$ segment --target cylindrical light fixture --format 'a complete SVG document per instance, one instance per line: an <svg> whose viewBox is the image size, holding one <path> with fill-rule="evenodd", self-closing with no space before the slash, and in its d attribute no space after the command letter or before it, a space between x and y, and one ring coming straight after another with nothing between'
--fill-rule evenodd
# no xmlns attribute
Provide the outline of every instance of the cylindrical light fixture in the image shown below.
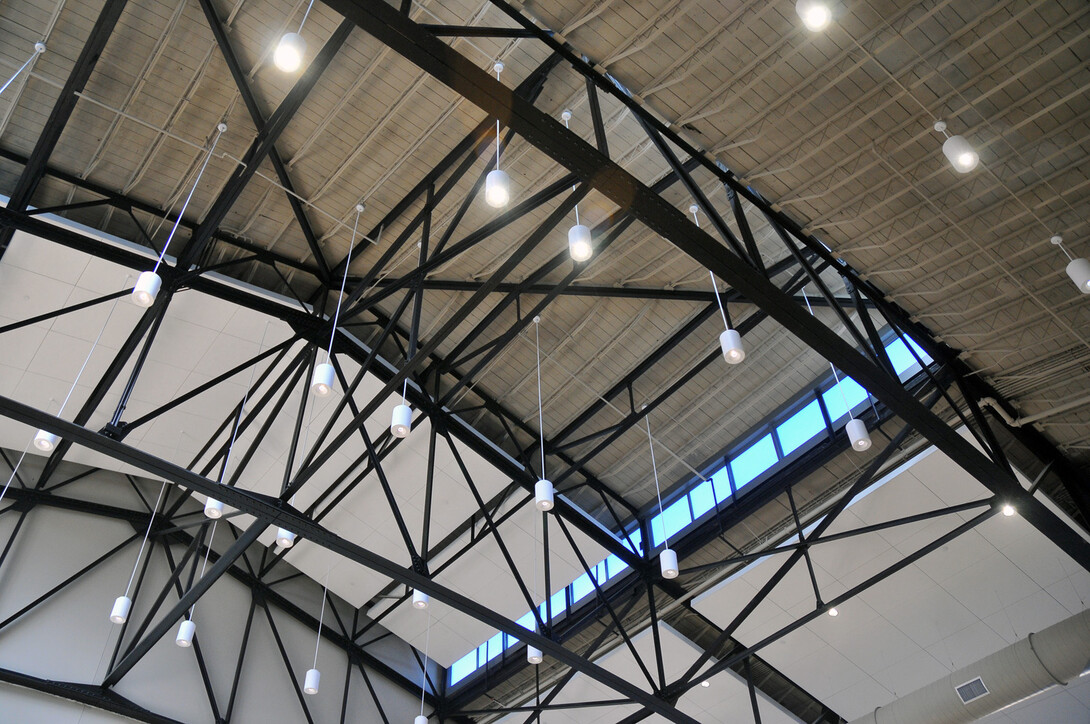
<svg viewBox="0 0 1090 724"><path fill-rule="evenodd" d="M320 672L317 668L312 668L307 671L305 675L303 691L308 695L315 695L319 692L320 676Z"/></svg>
<svg viewBox="0 0 1090 724"><path fill-rule="evenodd" d="M110 621L116 624L123 624L126 622L131 609L131 600L127 595L123 595L116 598L109 618Z"/></svg>
<svg viewBox="0 0 1090 724"><path fill-rule="evenodd" d="M590 229L586 225L577 223L570 228L568 233L569 253L572 259L577 262L583 262L589 260L593 254L592 237Z"/></svg>
<svg viewBox="0 0 1090 724"><path fill-rule="evenodd" d="M936 131L945 135L946 139L942 147L942 151L956 171L960 173L967 173L973 170L979 164L979 156L972 146L963 136L957 135L950 136L947 132L947 124L942 120L935 122L934 127Z"/></svg>
<svg viewBox="0 0 1090 724"><path fill-rule="evenodd" d="M662 576L667 579L671 579L675 578L679 575L678 560L676 552L669 548L664 548L659 555L660 567Z"/></svg>
<svg viewBox="0 0 1090 724"><path fill-rule="evenodd" d="M207 498L204 508L204 512L205 516L211 519L217 519L222 517L224 505L223 502L212 498Z"/></svg>
<svg viewBox="0 0 1090 724"><path fill-rule="evenodd" d="M494 208L501 208L506 206L510 199L510 176L504 171L498 168L489 172L486 177L485 190L485 199L487 204Z"/></svg>
<svg viewBox="0 0 1090 724"><path fill-rule="evenodd" d="M183 648L187 648L191 646L195 632L196 626L195 622L191 619L184 619L180 626L176 638L176 645Z"/></svg>
<svg viewBox="0 0 1090 724"><path fill-rule="evenodd" d="M158 274L152 271L144 271L139 276L137 282L132 291L132 300L137 306L145 308L152 306L162 285L162 279Z"/></svg>
<svg viewBox="0 0 1090 724"><path fill-rule="evenodd" d="M418 589L414 589L412 597L412 606L417 609L424 609L428 608L430 601L430 597L424 592Z"/></svg>
<svg viewBox="0 0 1090 724"><path fill-rule="evenodd" d="M216 128L216 134L190 190L177 216L154 266L153 270L147 271L141 273L131 295L132 303L144 308L152 306L162 285L162 280L157 271L163 260L173 238L204 172L212 156L219 139L227 129L226 123L219 123Z"/></svg>
<svg viewBox="0 0 1090 724"><path fill-rule="evenodd" d="M738 364L745 360L745 351L740 333L734 329L727 329L720 334L719 340L724 360L729 364Z"/></svg>
<svg viewBox="0 0 1090 724"><path fill-rule="evenodd" d="M298 32L289 32L282 36L274 52L273 60L276 67L283 72L289 73L297 71L303 63L307 46L304 37Z"/></svg>
<svg viewBox="0 0 1090 724"><path fill-rule="evenodd" d="M412 410L408 405L403 402L393 408L390 431L395 438L405 438L410 434L412 421Z"/></svg>
<svg viewBox="0 0 1090 724"><path fill-rule="evenodd" d="M328 362L324 362L315 366L312 376L310 388L313 394L319 397L327 397L333 390L335 372L333 366Z"/></svg>
<svg viewBox="0 0 1090 724"><path fill-rule="evenodd" d="M1085 258L1074 258L1063 245L1063 240L1061 235L1054 235L1051 239L1051 243L1059 247L1067 257L1069 261L1066 267L1066 272L1071 280L1082 294L1090 294L1090 261Z"/></svg>
<svg viewBox="0 0 1090 724"><path fill-rule="evenodd" d="M1002 506L1001 510L1003 515L1007 517L1011 517L1015 515L1016 510L1012 504L1007 503Z"/></svg>
<svg viewBox="0 0 1090 724"><path fill-rule="evenodd" d="M836 617L840 614L839 613L838 609L835 607L831 607L828 611L828 615L831 617Z"/></svg>
<svg viewBox="0 0 1090 724"><path fill-rule="evenodd" d="M54 450L59 440L59 436L44 430L38 430L34 438L34 444L36 448L44 452L50 452Z"/></svg>
<svg viewBox="0 0 1090 724"><path fill-rule="evenodd" d="M545 512L553 509L555 502L554 497L555 493L553 484L548 479L540 479L535 485L535 507L540 511Z"/></svg>
<svg viewBox="0 0 1090 724"><path fill-rule="evenodd" d="M284 528L278 528L276 538L276 545L280 548L284 549L291 548L294 544L296 538L296 534Z"/></svg>
<svg viewBox="0 0 1090 724"><path fill-rule="evenodd" d="M872 442L865 424L862 420L852 417L847 423L845 427L848 436L853 450L860 452L865 451L871 447Z"/></svg>
<svg viewBox="0 0 1090 724"><path fill-rule="evenodd" d="M541 650L533 646L528 644L526 654L527 662L532 665L540 665L543 661L543 654Z"/></svg>
<svg viewBox="0 0 1090 724"><path fill-rule="evenodd" d="M832 13L828 4L820 0L799 0L796 4L796 11L806 27L812 31L820 31L826 28L830 23L832 19Z"/></svg>
<svg viewBox="0 0 1090 724"><path fill-rule="evenodd" d="M428 724L428 717L422 714L416 716L414 720L414 724Z"/></svg>

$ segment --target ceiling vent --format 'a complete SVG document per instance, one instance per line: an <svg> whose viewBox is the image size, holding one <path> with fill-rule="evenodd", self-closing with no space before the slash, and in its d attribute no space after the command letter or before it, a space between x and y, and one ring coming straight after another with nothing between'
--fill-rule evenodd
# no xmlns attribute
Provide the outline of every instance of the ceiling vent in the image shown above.
<svg viewBox="0 0 1090 724"><path fill-rule="evenodd" d="M990 693L981 678L977 677L956 687L955 688L963 704L967 704L985 696Z"/></svg>

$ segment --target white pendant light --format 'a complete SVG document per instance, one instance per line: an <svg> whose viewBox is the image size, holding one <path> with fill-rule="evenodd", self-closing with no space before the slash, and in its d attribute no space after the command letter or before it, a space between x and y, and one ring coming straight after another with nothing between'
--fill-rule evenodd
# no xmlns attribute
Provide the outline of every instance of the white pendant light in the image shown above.
<svg viewBox="0 0 1090 724"><path fill-rule="evenodd" d="M318 625L314 655L313 666L305 673L303 690L306 695L315 695L319 692L320 672L317 667L317 660L324 620L324 612L328 595L328 580L332 567L328 567L323 587L322 604Z"/></svg>
<svg viewBox="0 0 1090 724"><path fill-rule="evenodd" d="M216 128L216 134L190 190L179 212L154 266L153 270L141 273L131 295L133 303L144 308L150 307L155 301L162 284L162 278L156 273L161 264L186 210L214 152L219 139L227 129L226 123L219 123Z"/></svg>
<svg viewBox="0 0 1090 724"><path fill-rule="evenodd" d="M41 42L34 43L34 51L30 56L0 88L0 95L4 92L24 70L28 68L38 57L46 51L46 45Z"/></svg>
<svg viewBox="0 0 1090 724"><path fill-rule="evenodd" d="M836 618L839 614L839 610L835 607L831 607L828 611L828 616Z"/></svg>
<svg viewBox="0 0 1090 724"><path fill-rule="evenodd" d="M570 228L568 234L568 242L569 256L576 262L584 262L590 259L593 254L593 247L591 229L580 222L578 203L574 208L575 225ZM561 117L565 124L565 129L569 128L569 122L573 115L571 109L563 109ZM575 190L576 186L571 188Z"/></svg>
<svg viewBox="0 0 1090 724"><path fill-rule="evenodd" d="M806 27L810 30L816 32L825 29L830 23L832 19L832 13L831 9L827 3L820 0L799 0L796 4L796 11Z"/></svg>
<svg viewBox="0 0 1090 724"><path fill-rule="evenodd" d="M847 433L853 450L861 452L871 448L872 442L865 424L862 420L853 417L848 422L845 427Z"/></svg>
<svg viewBox="0 0 1090 724"><path fill-rule="evenodd" d="M73 381L65 398L55 416L60 417L78 384L105 331L108 326L117 307L118 300L114 299L106 318ZM33 446L43 452L53 452L60 440L60 436L45 430L39 429L33 439Z"/></svg>
<svg viewBox="0 0 1090 724"><path fill-rule="evenodd" d="M312 375L310 388L313 394L319 397L325 397L330 395L333 389L335 373L334 367L328 362L324 362L315 366L314 371Z"/></svg>
<svg viewBox="0 0 1090 724"><path fill-rule="evenodd" d="M732 326L726 305L723 302L713 273L709 269L709 275L711 279L714 294L726 329L720 335L719 340L723 358L728 364L735 365L744 361L746 354L741 334ZM698 213L700 209L695 203L688 208L698 229L700 225Z"/></svg>
<svg viewBox="0 0 1090 724"><path fill-rule="evenodd" d="M863 452L869 449L872 443L869 433L864 422L854 417L851 408L848 404L846 394L834 365L830 362L830 367L836 386L840 391L849 419L845 426L845 430L849 439L852 449L857 452ZM814 313L808 298L806 289L804 286L802 292L809 312L813 318Z"/></svg>
<svg viewBox="0 0 1090 724"><path fill-rule="evenodd" d="M155 504L152 509L147 528L124 594L115 599L109 618L114 624L123 624L127 621L131 608L132 601L129 597L129 593L145 548L161 501L167 484L164 479Z"/></svg>
<svg viewBox="0 0 1090 724"><path fill-rule="evenodd" d="M528 663L532 665L540 665L543 661L543 654L541 650L531 645L527 645L527 649L526 654Z"/></svg>
<svg viewBox="0 0 1090 724"><path fill-rule="evenodd" d="M1056 235L1051 238L1051 243L1059 247L1067 257L1069 261L1066 267L1066 272L1071 280L1082 294L1090 294L1090 260L1083 258L1076 258L1071 255L1063 245L1063 241L1062 236Z"/></svg>
<svg viewBox="0 0 1090 724"><path fill-rule="evenodd" d="M278 528L275 542L277 546L282 549L291 548L294 544L296 538L296 534L284 528Z"/></svg>
<svg viewBox="0 0 1090 724"><path fill-rule="evenodd" d="M320 676L320 671L315 668L311 668L306 672L304 682L303 690L305 694L314 696L319 692Z"/></svg>
<svg viewBox="0 0 1090 724"><path fill-rule="evenodd" d="M196 626L195 622L191 619L185 619L181 622L175 641L176 645L183 648L189 648L192 644Z"/></svg>
<svg viewBox="0 0 1090 724"><path fill-rule="evenodd" d="M296 72L302 65L304 61L307 45L301 33L306 20L313 4L313 0L310 1L297 31L285 33L281 38L273 54L274 65L283 72L288 73Z"/></svg>
<svg viewBox="0 0 1090 724"><path fill-rule="evenodd" d="M422 715L417 715L414 719L414 724L428 724L428 716Z"/></svg>
<svg viewBox="0 0 1090 724"><path fill-rule="evenodd" d="M934 130L947 136L942 147L942 151L956 171L960 173L967 173L975 169L979 162L979 155L972 146L963 136L957 135L950 136L947 131L947 124L941 120L934 123Z"/></svg>
<svg viewBox="0 0 1090 724"><path fill-rule="evenodd" d="M219 519L223 514L224 505L223 502L212 498L207 498L204 508L204 515L210 519Z"/></svg>
<svg viewBox="0 0 1090 724"><path fill-rule="evenodd" d="M196 605L196 600L188 611L187 618L183 620L179 627L175 642L177 646L184 648L189 648L192 644L196 628L196 624L194 620ZM205 557L202 565L200 575L198 580L203 578L206 570L219 520L214 520L212 524L211 532L207 541Z"/></svg>
<svg viewBox="0 0 1090 724"><path fill-rule="evenodd" d="M539 446L541 457L541 477L535 485L535 506L537 510L544 512L551 510L554 506L554 486L546 477L546 456L544 446L543 408L541 387L540 316L535 316L533 320L535 328L536 371L537 375L537 390L539 413Z"/></svg>
<svg viewBox="0 0 1090 724"><path fill-rule="evenodd" d="M54 450L60 439L58 435L42 430L38 430L34 438L34 446L39 450L46 452L50 452Z"/></svg>
<svg viewBox="0 0 1090 724"><path fill-rule="evenodd" d="M344 272L331 329L329 343L327 347L325 361L315 366L312 376L310 388L313 394L319 397L329 396L333 389L335 372L331 360L332 349L334 343L350 265L360 217L364 210L365 206L361 203L355 206L356 215L350 239L349 250L344 262Z"/></svg>
<svg viewBox="0 0 1090 724"><path fill-rule="evenodd" d="M1011 517L1015 515L1016 511L1015 507L1011 503L1007 503L1002 506L1001 510L1003 515L1007 517Z"/></svg>
<svg viewBox="0 0 1090 724"><path fill-rule="evenodd" d="M535 485L535 506L539 511L546 512L553 509L555 502L554 497L555 493L553 484L549 480L541 479Z"/></svg>
<svg viewBox="0 0 1090 724"><path fill-rule="evenodd" d="M497 117L496 124L496 168L487 174L485 182L485 200L488 205L494 208L501 208L506 206L509 202L511 194L510 188L511 184L509 175L500 169L501 142L500 129L500 122ZM504 68L503 62L497 61L493 68L498 81Z"/></svg>
<svg viewBox="0 0 1090 724"><path fill-rule="evenodd" d="M276 67L283 72L290 73L297 71L303 63L307 45L302 35L297 32L289 32L282 36L274 52L273 60Z"/></svg>
<svg viewBox="0 0 1090 724"><path fill-rule="evenodd" d="M392 414L390 431L392 435L397 438L407 438L411 430L412 418L412 410L405 402L403 397L403 402L394 408Z"/></svg>
<svg viewBox="0 0 1090 724"><path fill-rule="evenodd" d="M661 575L667 579L673 579L679 575L678 558L676 552L670 549L668 535L665 526L659 481L657 474L657 468L650 425L649 414L646 414L645 421L647 434L659 511L658 519L661 525L664 547L659 555L660 569ZM641 409L646 410L646 405Z"/></svg>
<svg viewBox="0 0 1090 724"><path fill-rule="evenodd" d="M585 225L578 223L570 228L568 233L569 253L574 262L584 262L590 259L593 254L592 235L590 229ZM576 205L576 213L578 213L578 208Z"/></svg>
<svg viewBox="0 0 1090 724"><path fill-rule="evenodd" d="M678 560L676 552L668 548L664 548L659 555L660 568L663 578L669 579L673 579L679 576Z"/></svg>
<svg viewBox="0 0 1090 724"><path fill-rule="evenodd" d="M115 624L123 624L126 622L131 609L131 599L126 595L122 595L115 599L109 618L110 621Z"/></svg>
<svg viewBox="0 0 1090 724"><path fill-rule="evenodd" d="M414 608L422 610L428 608L430 601L430 597L424 592L418 589L414 589L412 597L412 605Z"/></svg>

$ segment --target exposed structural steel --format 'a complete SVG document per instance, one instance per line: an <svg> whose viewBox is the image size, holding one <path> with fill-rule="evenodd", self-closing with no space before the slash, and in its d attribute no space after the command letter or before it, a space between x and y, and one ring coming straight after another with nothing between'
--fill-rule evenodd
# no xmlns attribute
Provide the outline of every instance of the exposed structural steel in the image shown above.
<svg viewBox="0 0 1090 724"><path fill-rule="evenodd" d="M116 650L103 684L119 683L187 607L222 575L230 575L270 597L266 576L276 561L253 573L239 564L263 525L279 525L391 579L383 594L398 597L407 585L534 646L571 668L542 702L471 709L478 688L427 698L440 714L455 717L548 711L563 686L579 671L643 707L633 721L654 712L672 721L693 721L674 707L704 662L714 657L713 672L731 668L745 676L756 701L751 671L759 650L993 515L1002 501L1017 500L1022 515L1090 569L1090 546L1018 485L975 399L995 395L964 376L956 361L924 340L940 366L910 390L892 375L876 326L888 322L900 335L914 330L904 317L785 216L652 118L566 46L500 1L493 3L521 25L510 29L418 25L385 3L330 1L346 17L275 112L265 119L212 3L201 0L202 9L259 134L201 222L182 221L192 233L156 305L145 312L72 423L0 397L0 414L64 437L39 479L12 494L18 505L80 505L47 493L70 444L78 444L195 492L211 495L258 519L226 550L216 554L209 576L185 594L179 587L184 568L200 557L202 542L195 534L159 600L174 588L181 598L156 624L149 616L127 650ZM500 505L532 488L534 456L538 431L478 389L479 409L507 431L505 452L478 439L454 402L538 313L561 295L619 296L704 302L704 308L561 432L544 440L545 453L563 464L553 480L594 489L621 531L641 511L590 471L594 457L717 359L716 351L683 370L645 410L631 409L619 423L600 430L584 429L604 405L627 394L678 343L693 334L716 310L712 294L582 286L578 266L553 283L544 280L566 260L560 253L517 282L508 277L592 188L621 207L595 230L604 249L638 219L730 284L727 300L755 309L738 327L746 332L771 317L866 387L882 404L875 421L896 417L906 424L811 534L801 537L784 566L731 625L706 642L700 660L678 681L665 680L661 653L641 664L650 692L591 663L611 635L635 652L625 618L637 610L658 630L657 593L684 598L684 587L658 579L651 564L559 496L553 536L569 542L585 571L592 567L573 542L576 528L633 568L631 578L607 591L595 584L596 616L606 622L590 645L577 652L544 620L537 634L434 581L437 574L483 538L494 538L531 609L535 608L500 535ZM331 331L321 311L332 280L346 263L324 259L275 143L352 30L358 26L447 84L491 116L463 140L377 225L371 237L413 209L416 215L345 297L348 317L373 316L382 332L371 346L344 352L362 365L356 380L340 379L347 392L340 404L355 422L342 430L327 425L309 450L300 449L297 423L280 496L263 496L233 487L250 459L251 449L223 485L211 477L228 452L216 437L233 423L263 439L272 418L288 407L315 362L316 343ZM914 429L920 432L994 492L990 499L929 513L930 517L987 507L964 524L834 600L823 601L815 581L815 611L747 649L732 638L735 631L793 565L808 561L807 547L838 539L823 533ZM123 444L128 432L184 402L179 399L138 420L125 420L125 406L176 291L196 289L282 319L294 329L292 339L201 386L203 393L267 359L286 360L287 367L250 409L240 403L204 447L213 457L203 470L186 470ZM382 464L399 443L386 435L373 440L360 424L407 380L411 400L432 423L429 482L439 443L458 456L452 433L511 477L513 484L494 499L484 501L460 459L459 470L474 494L477 511L442 542L430 541L430 494L422 532L409 530L398 509ZM131 213L132 207L170 219L169 214L47 166L51 152L125 3L108 1L31 157L5 156L24 165L10 209L0 209L0 253L16 228L135 269L145 268L147 257L25 214L38 183L50 174ZM432 229L432 211L488 152L492 116L552 157L571 172L462 238L454 238L457 220L441 235ZM272 162L316 262L310 266L225 234L218 228L265 158ZM406 568L333 534L321 520L371 472L379 481L413 565ZM649 188L610 160L596 93L610 92L635 113L672 172ZM545 43L553 54L515 92L507 89L437 38L455 35L533 39ZM320 291L305 301L282 276L299 307L287 307L210 276L220 265L202 265L212 244L232 245L244 254L227 265L286 266L314 277ZM485 281L443 280L424 276L477 243L557 199L558 204ZM545 77L561 58L587 77L596 142L589 145L533 106ZM712 215L713 237L695 226L660 195L677 182L711 211L690 174L699 164L725 183L740 238L720 216ZM96 687L41 680L0 670L0 678L151 721L166 721ZM304 512L287 502L339 448L361 435L367 451ZM419 313L422 296L432 289L464 291L471 295L431 337L421 339ZM959 385L973 420L964 420L988 455L981 454L929 410L939 398L950 400L949 384ZM785 247L782 260L761 259L740 199L764 213ZM807 314L798 293L810 282L849 331L860 353ZM418 268L400 278L378 280L386 264L419 234L422 239ZM498 294L503 298L444 359L437 354L440 341ZM84 427L133 360L120 401L101 434ZM370 656L359 643L372 624L353 623L335 636L351 658ZM850 299L833 297L818 274L829 268L847 277ZM353 395L368 372L385 383L379 395L359 400ZM472 540L440 566L430 564L468 529ZM180 529L183 495L172 503L163 525ZM404 350L405 363L395 370L379 353L392 346ZM519 310L518 321L496 333L495 322L512 307ZM484 182L481 171L455 218L459 221ZM786 476L753 500L792 491ZM381 671L407 692L420 691L396 671ZM133 521L133 512L97 507L95 513ZM710 565L722 568L752 559L739 555ZM593 451L573 457L569 450L595 440ZM590 615L562 632L570 635L593 622ZM393 315L378 308L384 299L398 302ZM529 311L520 307L529 295L541 296ZM716 520L720 523L748 509L742 506ZM620 698L580 704L609 707ZM288 475L298 455L302 473ZM679 160L670 143L692 156ZM858 311L862 330L848 318Z"/></svg>

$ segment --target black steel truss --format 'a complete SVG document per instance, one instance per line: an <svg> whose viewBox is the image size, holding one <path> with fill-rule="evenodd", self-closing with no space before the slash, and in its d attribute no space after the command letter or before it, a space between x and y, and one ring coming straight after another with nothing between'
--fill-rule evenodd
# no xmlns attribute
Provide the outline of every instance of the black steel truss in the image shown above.
<svg viewBox="0 0 1090 724"><path fill-rule="evenodd" d="M996 394L968 372L960 360L790 219L651 115L568 46L502 0L492 0L519 28L422 26L387 4L332 0L328 4L346 17L272 117L263 116L212 2L200 2L259 135L201 222L181 221L191 233L156 305L145 313L72 423L0 397L0 415L58 433L64 438L33 487L12 489L9 508L22 516L0 558L2 566L29 508L41 502L80 509L82 502L47 493L73 480L50 484L71 444L79 444L168 480L186 490L212 495L257 519L154 627L148 618L124 652L117 652L103 686L57 683L2 670L1 679L151 721L163 721L109 691L185 610L224 573L244 581L256 591L246 630L260 604L286 658L267 600L277 595L265 579L275 561L254 568L245 555L263 526L276 523L391 578L392 586L411 586L536 646L570 668L548 697L531 706L472 709L461 705L472 693L432 699L440 715L470 716L523 711L539 715L577 671L593 677L645 708L632 721L654 711L673 721L691 721L673 707L705 660L730 647L711 669L744 668L755 701L749 668L755 652L993 515L1001 501L1017 500L1023 516L1089 569L1090 546L1016 483L999 439L976 401ZM906 424L808 537L794 510L800 541L780 571L681 679L667 683L659 656L657 677L640 661L652 694L592 664L591 657L612 634L636 653L621 619L638 603L646 603L651 624L657 623L655 592L679 593L617 539L559 497L557 524L587 571L589 567L568 530L569 524L592 536L634 568L633 584L604 591L595 583L598 614L610 620L592 645L579 654L564 647L545 620L535 634L436 583L426 560L450 545L464 528L476 532L462 552L488 534L504 549L496 510L520 487L531 488L536 430L477 389L477 410L492 416L506 432L500 449L483 442L448 404L534 316L560 295L668 299L700 306L692 320L605 394L604 401L628 393L630 412L605 430L582 430L605 403L595 404L545 443L545 452L566 465L557 482L579 475L577 484L597 491L621 531L641 510L597 479L589 468L595 456L713 361L715 353L684 373L645 409L635 409L633 384L715 312L710 293L668 290L606 288L574 284L580 266L555 284L542 281L565 260L562 253L518 283L507 281L509 275L591 188L617 203L620 210L596 231L606 246L637 219L731 284L728 299L749 312L738 327L744 332L771 318L874 393L887 413ZM339 431L325 430L294 477L286 474L280 498L252 494L207 478L224 446L198 475L122 444L126 431L185 402L188 396L127 424L124 409L173 294L190 287L267 313L291 323L297 336L275 349L278 355L305 339L310 357L329 324L319 314L331 281L347 260L331 266L323 254L274 144L351 31L358 26L451 87L548 155L573 174L447 247L484 176L482 171L451 225L428 253L431 211L485 151L489 118L454 149L370 234L387 227L425 195L424 207L368 273L353 280L347 316L372 316L383 329L371 348L352 352L385 386L362 405L346 394L354 424ZM415 402L433 421L432 458L438 434L455 453L452 432L511 476L515 483L495 500L483 500L460 459L460 469L474 493L480 512L431 550L427 515L419 546L403 522L399 527L415 565L406 569L332 534L315 515L292 510L286 502L344 442L361 432L368 452L357 482L372 471L383 486L396 520L401 520L381 463L398 442L368 437L361 424L407 379ZM814 580L816 611L748 649L732 643L731 634L793 564L808 560L808 546L874 531L869 528L825 537L823 532L912 430L923 435L993 492L992 499L927 514L937 516L987 505L989 509L841 597L824 602ZM126 3L108 0L29 159L5 150L2 155L25 166L7 209L0 210L0 255L17 229L142 270L148 262L144 256L41 221L25 211L46 174L102 196L102 200L37 211L70 211L105 203L126 211L141 230L132 209L171 218L167 213L48 166L49 157ZM311 266L222 233L218 227L264 159L270 158L315 261ZM988 454L981 454L929 409L940 394L961 414L957 404L933 375L929 403L894 377L877 329L884 325L914 337L952 375L972 416L963 419ZM425 279L426 272L555 198L575 178L581 182L486 282ZM610 160L597 93L607 92L634 112L674 172L652 188L643 185ZM529 38L546 44L554 55L515 92L508 90L440 40L440 36ZM586 77L597 144L586 144L532 105L546 76L561 60ZM205 275L219 267L255 263L311 274L319 292L306 303L280 274L300 308L287 308ZM1033 430L1007 430L1053 467L1084 520L1090 520L1090 501L1061 454ZM419 339L420 296L430 290L467 291L472 295L430 339ZM679 181L707 213L724 244L700 230L661 197L663 189ZM814 283L821 297L810 302L831 308L856 342L853 348L807 314L796 295L803 283ZM763 213L788 254L781 260L762 259L741 200ZM420 230L424 239L418 270L400 279L375 281L390 258ZM445 360L436 354L440 342L494 293L504 298ZM301 352L279 398L270 391L237 425L254 424L271 403L259 441L306 368ZM691 172L698 166L725 185L738 236L703 195ZM83 428L133 358L121 402L101 435ZM357 613L337 634L386 719L364 668ZM212 242L236 248L243 256L215 266L200 266ZM844 276L850 299L834 297L819 274L829 268ZM4 327L0 333L112 299L125 291ZM513 305L520 310L518 322L496 335L492 329L500 311ZM194 397L275 353L269 350L193 392ZM385 314L378 303L401 291L407 292L397 314ZM94 512L135 522L140 514L100 505ZM178 517L183 495L171 508L170 531L182 531L191 524ZM736 555L712 565L725 568L768 554ZM571 458L565 450L602 438L589 454ZM402 353L400 367L380 363L398 357L388 353L391 344ZM173 586L187 561L184 556L174 567ZM620 614L616 605L622 592L631 596ZM528 314L520 311L524 299L535 301ZM794 275L776 285L772 279L788 271ZM579 706L614 706L611 699ZM415 299L408 325L401 317ZM919 521L916 515L883 526ZM236 685L243 661L244 643L236 669ZM209 688L211 710L222 718Z"/></svg>

